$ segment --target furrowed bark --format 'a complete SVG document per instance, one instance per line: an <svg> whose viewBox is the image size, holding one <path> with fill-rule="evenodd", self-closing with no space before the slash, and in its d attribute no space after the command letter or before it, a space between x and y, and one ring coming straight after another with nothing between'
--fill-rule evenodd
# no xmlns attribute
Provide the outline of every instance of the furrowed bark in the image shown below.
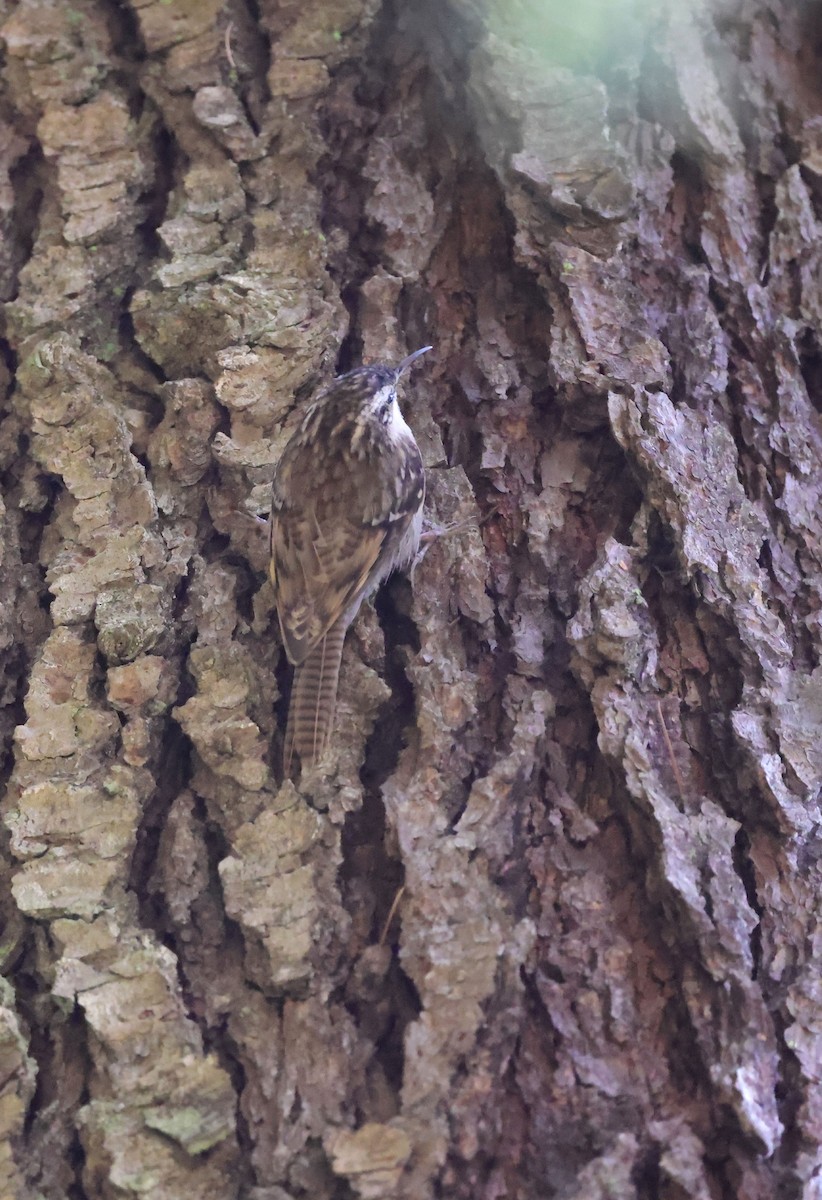
<svg viewBox="0 0 822 1200"><path fill-rule="evenodd" d="M822 474L822 150L820 6L786 0L604 5L206 0L196 3L25 2L1 6L0 289L4 303L0 445L0 726L4 779L0 849L0 1197L184 1200L434 1200L817 1198L821 1168L818 807L822 775ZM433 344L404 409L425 456L431 522L467 524L362 608L343 645L333 752L309 780L282 780L285 664L259 531L277 458L314 387L337 371Z"/></svg>

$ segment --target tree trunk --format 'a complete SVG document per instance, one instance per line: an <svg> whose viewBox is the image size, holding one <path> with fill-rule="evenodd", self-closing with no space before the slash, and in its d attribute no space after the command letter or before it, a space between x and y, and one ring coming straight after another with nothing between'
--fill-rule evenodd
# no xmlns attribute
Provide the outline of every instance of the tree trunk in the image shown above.
<svg viewBox="0 0 822 1200"><path fill-rule="evenodd" d="M6 345L2 426L3 873L0 882L0 1197L18 1200L354 1200L713 1200L822 1197L822 1007L819 840L822 769L822 5L798 0L668 0L403 3L385 0L24 0L3 4L2 287ZM403 407L427 461L429 521L463 524L365 608L345 640L334 750L323 772L283 785L280 766L288 677L270 591L262 526L274 464L312 389L360 361L392 362L429 341L435 347L404 386Z"/></svg>

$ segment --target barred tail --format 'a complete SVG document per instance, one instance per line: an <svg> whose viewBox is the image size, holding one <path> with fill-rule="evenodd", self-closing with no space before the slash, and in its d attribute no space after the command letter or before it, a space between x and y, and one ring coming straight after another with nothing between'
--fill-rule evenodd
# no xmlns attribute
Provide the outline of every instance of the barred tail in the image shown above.
<svg viewBox="0 0 822 1200"><path fill-rule="evenodd" d="M321 758L326 748L333 725L342 651L347 623L339 619L330 629L305 660L295 668L290 701L284 748L284 773L286 778L292 776L295 755L303 768L311 766Z"/></svg>

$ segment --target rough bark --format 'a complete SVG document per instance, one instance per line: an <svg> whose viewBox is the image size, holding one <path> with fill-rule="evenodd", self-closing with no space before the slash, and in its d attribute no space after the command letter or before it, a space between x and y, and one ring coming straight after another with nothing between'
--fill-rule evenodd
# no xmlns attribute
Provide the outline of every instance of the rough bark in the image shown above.
<svg viewBox="0 0 822 1200"><path fill-rule="evenodd" d="M0 1198L192 1200L434 1200L818 1198L822 1193L819 803L822 780L822 8L797 0L599 3L353 0L24 0L0 7L4 59L0 113L0 293L4 301L0 640L5 781L0 899ZM436 348L406 393L405 410L427 460L431 520L468 522L362 613L345 642L334 761L298 787L280 780L286 674L258 527L276 458L313 386L358 361L390 361L430 341Z"/></svg>

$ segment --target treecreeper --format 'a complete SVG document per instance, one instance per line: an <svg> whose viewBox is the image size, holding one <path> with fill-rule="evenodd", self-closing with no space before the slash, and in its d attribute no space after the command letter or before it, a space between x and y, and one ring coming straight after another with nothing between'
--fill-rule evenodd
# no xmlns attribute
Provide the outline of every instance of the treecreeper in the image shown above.
<svg viewBox="0 0 822 1200"><path fill-rule="evenodd" d="M397 387L405 371L432 346L416 350L394 367L378 365L360 367L331 381L315 398L285 448L274 474L270 527L270 573L284 646L294 671L283 754L284 776L318 763L326 752L333 729L344 635L362 603L392 571L410 565L419 550L426 477L418 445L398 406Z"/></svg>

